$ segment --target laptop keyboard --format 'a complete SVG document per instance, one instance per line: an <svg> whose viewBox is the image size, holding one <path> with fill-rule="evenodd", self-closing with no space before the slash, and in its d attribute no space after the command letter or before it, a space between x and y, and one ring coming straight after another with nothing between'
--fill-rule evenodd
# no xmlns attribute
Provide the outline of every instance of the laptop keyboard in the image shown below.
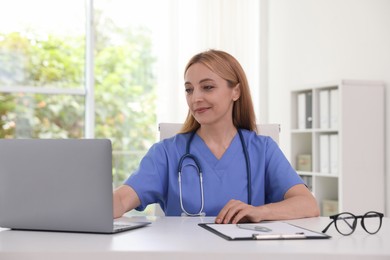
<svg viewBox="0 0 390 260"><path fill-rule="evenodd" d="M128 224L114 223L114 230L116 231L120 231L128 229L128 228L133 226L133 224L129 223Z"/></svg>

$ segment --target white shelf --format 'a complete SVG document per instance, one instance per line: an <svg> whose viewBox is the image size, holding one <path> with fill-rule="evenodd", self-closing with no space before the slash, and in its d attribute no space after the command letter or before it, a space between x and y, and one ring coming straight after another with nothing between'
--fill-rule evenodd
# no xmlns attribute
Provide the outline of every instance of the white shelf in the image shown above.
<svg viewBox="0 0 390 260"><path fill-rule="evenodd" d="M293 166L311 189L317 200L321 209L321 215L331 214L322 210L324 201L337 201L338 206L333 213L348 211L358 214L373 210L383 212L385 205L384 200L385 196L384 177L385 159L384 155L385 145L385 117L384 82L375 81L342 80L342 81L303 87L291 92L291 161ZM311 155L311 171L298 171L298 155ZM311 100L305 99L305 105L299 104L303 93L308 93ZM309 117L310 122L302 129L302 117ZM328 160L327 164L321 163Z"/></svg>

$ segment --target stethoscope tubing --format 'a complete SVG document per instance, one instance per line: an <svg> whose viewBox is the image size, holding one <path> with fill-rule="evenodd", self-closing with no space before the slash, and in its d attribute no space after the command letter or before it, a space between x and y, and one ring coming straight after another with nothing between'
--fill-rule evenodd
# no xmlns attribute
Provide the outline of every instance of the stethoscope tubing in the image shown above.
<svg viewBox="0 0 390 260"><path fill-rule="evenodd" d="M186 153L186 154L182 156L179 162L178 176L179 190L179 196L181 208L184 213L188 216L196 216L205 215L201 212L203 212L204 204L204 199L203 178L203 174L199 163L197 158L193 155L189 153ZM186 211L183 203L182 188L182 179L181 181L182 170L181 172L183 162L186 158L190 158L194 161L198 171L201 193L201 207L198 213L190 213Z"/></svg>
<svg viewBox="0 0 390 260"><path fill-rule="evenodd" d="M238 129L238 134L239 134L242 146L245 159L246 163L247 179L247 183L248 187L247 196L248 203L249 205L253 204L251 202L252 195L251 194L251 168L249 156L247 148L245 143L244 138L240 129Z"/></svg>
<svg viewBox="0 0 390 260"><path fill-rule="evenodd" d="M203 213L204 205L204 198L203 177L203 173L200 162L199 162L198 158L190 153L190 146L193 139L195 135L196 131L193 131L187 143L186 148L186 152L180 159L178 165L178 173L179 195L180 205L182 210L185 215L190 216L200 216L206 215ZM194 161L198 171L201 193L201 205L200 209L198 213L190 213L186 211L183 203L182 188L182 169L183 163L185 159L191 159ZM251 169L249 155L241 130L237 129L239 135L243 150L246 163L247 180L248 190L248 204L251 205Z"/></svg>

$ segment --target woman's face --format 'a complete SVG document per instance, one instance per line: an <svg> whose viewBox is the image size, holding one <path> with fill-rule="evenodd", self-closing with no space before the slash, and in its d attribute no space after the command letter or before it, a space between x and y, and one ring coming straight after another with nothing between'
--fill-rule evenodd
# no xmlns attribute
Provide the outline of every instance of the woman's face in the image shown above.
<svg viewBox="0 0 390 260"><path fill-rule="evenodd" d="M210 70L204 65L200 63L195 63L189 67L185 75L185 87L187 104L191 113L199 124L203 125L224 124L232 124L232 110L234 101L238 99L240 94L238 84L232 88L228 86L228 82Z"/></svg>

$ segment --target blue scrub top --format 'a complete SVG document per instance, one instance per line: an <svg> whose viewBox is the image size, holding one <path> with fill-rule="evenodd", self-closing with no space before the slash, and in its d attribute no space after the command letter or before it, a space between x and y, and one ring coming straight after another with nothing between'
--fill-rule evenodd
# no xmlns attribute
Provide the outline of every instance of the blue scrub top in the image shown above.
<svg viewBox="0 0 390 260"><path fill-rule="evenodd" d="M178 162L185 153L186 146L191 134L187 134L178 134L171 138L163 140L153 145L142 160L138 169L124 182L133 188L138 195L141 203L137 210L144 210L147 205L158 202L167 216L180 216L182 212L180 205L178 177ZM204 200L204 211L207 216L216 216L229 200L234 199L247 203L247 174L245 157L238 132L221 158L218 160L199 136L195 134L190 146L190 153L197 157L203 172ZM254 131L241 130L247 147L250 160L252 179L252 205L257 206L277 202L283 200L285 194L292 186L304 183L292 167L276 143L269 137L258 135ZM195 164L191 159L185 159L183 163L182 178L182 192L184 208L188 213L198 213L201 206L201 195L199 177Z"/></svg>

